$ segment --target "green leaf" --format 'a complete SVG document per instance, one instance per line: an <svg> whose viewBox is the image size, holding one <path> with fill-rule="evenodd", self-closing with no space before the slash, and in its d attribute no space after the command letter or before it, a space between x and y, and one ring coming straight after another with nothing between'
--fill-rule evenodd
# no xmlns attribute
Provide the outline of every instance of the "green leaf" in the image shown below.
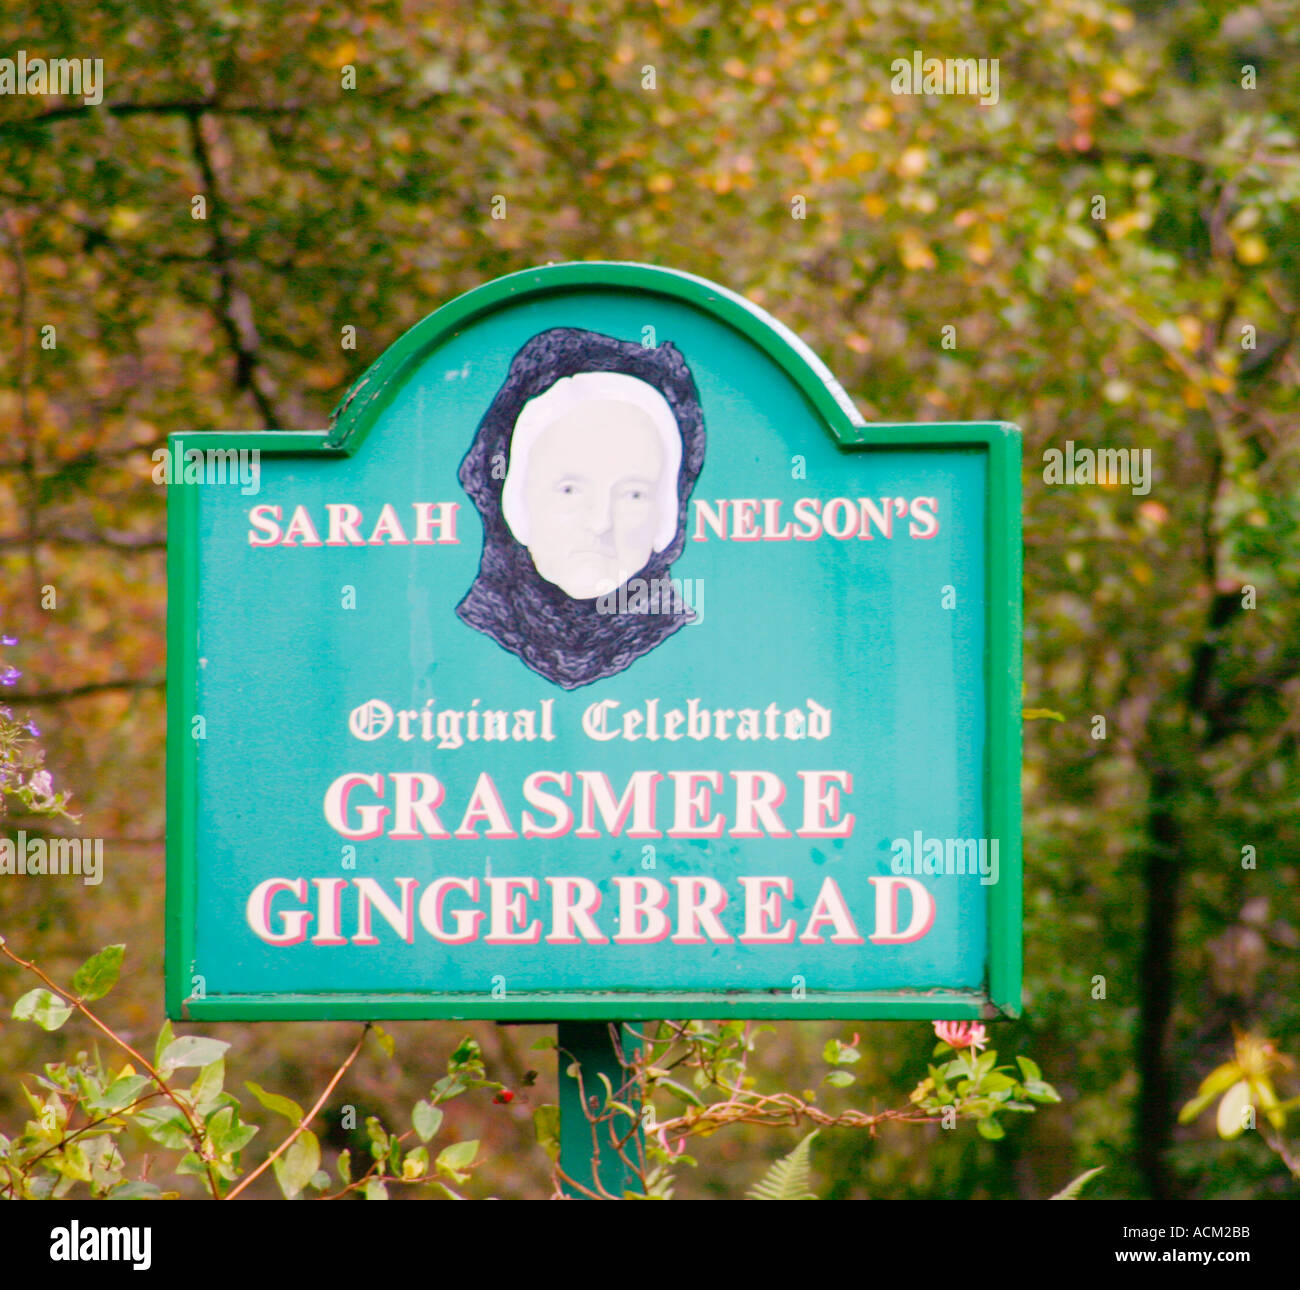
<svg viewBox="0 0 1300 1290"><path fill-rule="evenodd" d="M860 1060L860 1054L857 1049L849 1045L844 1044L836 1038L829 1039L823 1049L823 1059L830 1064L852 1064Z"/></svg>
<svg viewBox="0 0 1300 1290"><path fill-rule="evenodd" d="M449 1075L440 1078L434 1085L431 1091L431 1096L435 1102L441 1102L453 1099L466 1091L466 1085L455 1076Z"/></svg>
<svg viewBox="0 0 1300 1290"><path fill-rule="evenodd" d="M328 1173L322 1170L318 1170L312 1177L309 1182L309 1186L318 1191L324 1191L330 1186L331 1182Z"/></svg>
<svg viewBox="0 0 1300 1290"><path fill-rule="evenodd" d="M412 1112L412 1122L416 1132L422 1142L427 1143L437 1132L443 1118L443 1111L424 1100L420 1100L415 1105Z"/></svg>
<svg viewBox="0 0 1300 1290"><path fill-rule="evenodd" d="M1042 1081L1042 1074L1040 1069L1034 1061L1024 1056L1017 1056L1016 1060L1021 1069L1023 1077L1027 1080Z"/></svg>
<svg viewBox="0 0 1300 1290"><path fill-rule="evenodd" d="M1027 1080L1024 1085L1027 1096L1033 1101L1045 1103L1057 1103L1061 1100L1059 1095L1052 1085L1040 1080Z"/></svg>
<svg viewBox="0 0 1300 1290"><path fill-rule="evenodd" d="M160 1197L160 1190L157 1185L151 1182L139 1180L129 1180L119 1184L107 1193L106 1200L117 1200L154 1199Z"/></svg>
<svg viewBox="0 0 1300 1290"><path fill-rule="evenodd" d="M202 1036L186 1035L173 1040L162 1053L159 1062L159 1069L164 1075L174 1069L186 1067L205 1067L218 1060L231 1045L227 1042Z"/></svg>
<svg viewBox="0 0 1300 1290"><path fill-rule="evenodd" d="M981 1136L989 1140L999 1140L1005 1136L1005 1131L1000 1123L995 1119L990 1117L977 1120L976 1127Z"/></svg>
<svg viewBox="0 0 1300 1290"><path fill-rule="evenodd" d="M471 1064L481 1063L482 1058L481 1049L477 1041L470 1037L465 1037L449 1059L449 1068L456 1068Z"/></svg>
<svg viewBox="0 0 1300 1290"><path fill-rule="evenodd" d="M1088 1170L1078 1176L1049 1199L1056 1200L1074 1200L1078 1199L1082 1191L1089 1181L1104 1171L1105 1167L1099 1166Z"/></svg>
<svg viewBox="0 0 1300 1290"><path fill-rule="evenodd" d="M989 1072L981 1081L980 1088L982 1093L991 1093L1011 1090L1016 1087L1016 1082L1011 1076L998 1072Z"/></svg>
<svg viewBox="0 0 1300 1290"><path fill-rule="evenodd" d="M75 973L72 982L73 992L83 1000L92 1001L102 997L110 991L118 979L123 961L125 946L121 944L108 946L86 961Z"/></svg>
<svg viewBox="0 0 1300 1290"><path fill-rule="evenodd" d="M253 1081L245 1081L245 1085L263 1107L287 1118L295 1127L302 1121L304 1113L301 1107L289 1098L268 1091Z"/></svg>
<svg viewBox="0 0 1300 1290"><path fill-rule="evenodd" d="M55 1154L51 1159L51 1163L64 1177L81 1182L91 1182L90 1166L80 1142L74 1140L67 1143L62 1152Z"/></svg>
<svg viewBox="0 0 1300 1290"><path fill-rule="evenodd" d="M536 1107L533 1113L533 1122L538 1143L553 1161L558 1159L560 1146L559 1135L560 1115L558 1105L544 1104Z"/></svg>
<svg viewBox="0 0 1300 1290"><path fill-rule="evenodd" d="M367 1200L384 1201L389 1199L386 1185L382 1178L369 1178L364 1187L364 1195Z"/></svg>
<svg viewBox="0 0 1300 1290"><path fill-rule="evenodd" d="M341 1181L345 1186L352 1181L351 1172L351 1155L349 1149L344 1149L339 1155L336 1166L338 1175Z"/></svg>
<svg viewBox="0 0 1300 1290"><path fill-rule="evenodd" d="M530 1050L547 1050L556 1048L556 1038L552 1035L544 1035L533 1042L530 1046Z"/></svg>
<svg viewBox="0 0 1300 1290"><path fill-rule="evenodd" d="M458 1182L464 1183L470 1175L466 1172L471 1166L480 1146L478 1139L451 1144L441 1152L436 1161L436 1166L439 1171L447 1174Z"/></svg>
<svg viewBox="0 0 1300 1290"><path fill-rule="evenodd" d="M663 1088L683 1102L696 1107L703 1107L704 1103L692 1090L670 1079L661 1079L656 1082L656 1087Z"/></svg>
<svg viewBox="0 0 1300 1290"><path fill-rule="evenodd" d="M855 1079L854 1075L850 1072L842 1070L835 1070L827 1074L824 1078L824 1083L837 1087L844 1087L853 1084Z"/></svg>
<svg viewBox="0 0 1300 1290"><path fill-rule="evenodd" d="M73 1011L72 1007L61 997L45 989L36 988L23 995L14 1005L12 1015L14 1019L33 1021L46 1031L56 1031L64 1024Z"/></svg>
<svg viewBox="0 0 1300 1290"><path fill-rule="evenodd" d="M285 1197L291 1199L304 1189L318 1170L320 1162L320 1149L318 1139L308 1130L302 1132L291 1144L287 1150L273 1162L273 1169Z"/></svg>
<svg viewBox="0 0 1300 1290"><path fill-rule="evenodd" d="M401 1169L401 1178L411 1180L423 1176L428 1170L429 1161L427 1148L422 1145L408 1152L402 1162Z"/></svg>
<svg viewBox="0 0 1300 1290"><path fill-rule="evenodd" d="M810 1149L812 1140L817 1136L818 1130L810 1133L787 1155L773 1164L762 1180L749 1190L747 1198L759 1200L813 1200L818 1199L810 1188Z"/></svg>
<svg viewBox="0 0 1300 1290"><path fill-rule="evenodd" d="M258 1126L240 1123L236 1110L229 1106L222 1106L213 1113L205 1123L213 1145L221 1155L230 1155L240 1150L258 1133Z"/></svg>
<svg viewBox="0 0 1300 1290"><path fill-rule="evenodd" d="M1243 1077L1243 1072L1237 1062L1233 1061L1220 1066L1210 1073L1201 1083L1198 1089L1198 1095L1205 1095L1212 1098L1219 1093L1226 1091Z"/></svg>
<svg viewBox="0 0 1300 1290"><path fill-rule="evenodd" d="M190 1175L198 1177L206 1177L207 1173L206 1165L200 1156L193 1151L189 1151L182 1158L175 1168L175 1173L183 1175Z"/></svg>
<svg viewBox="0 0 1300 1290"><path fill-rule="evenodd" d="M1065 718L1063 714L1050 709L1042 708L1022 709L1022 719L1026 721L1048 719L1063 722Z"/></svg>
<svg viewBox="0 0 1300 1290"><path fill-rule="evenodd" d="M161 1059L162 1054L171 1043L174 1037L172 1025L170 1020L166 1020L160 1030L155 1048L154 1065L158 1065Z"/></svg>
<svg viewBox="0 0 1300 1290"><path fill-rule="evenodd" d="M142 1126L151 1140L168 1149L183 1150L193 1145L190 1128L184 1117L174 1106L169 1106L142 1110L136 1114L136 1122Z"/></svg>
<svg viewBox="0 0 1300 1290"><path fill-rule="evenodd" d="M1214 1100L1217 1094L1213 1092L1197 1095L1182 1107L1177 1117L1179 1124L1187 1124L1199 1116Z"/></svg>
<svg viewBox="0 0 1300 1290"><path fill-rule="evenodd" d="M100 1095L84 1102L86 1109L98 1113L112 1113L122 1109L138 1099L146 1088L152 1086L152 1080L148 1076L132 1075L122 1077L115 1081Z"/></svg>
<svg viewBox="0 0 1300 1290"><path fill-rule="evenodd" d="M224 1080L224 1058L220 1058L202 1068L189 1091L190 1098L196 1108L202 1113L206 1113L206 1108L216 1101L222 1091Z"/></svg>
<svg viewBox="0 0 1300 1290"><path fill-rule="evenodd" d="M395 1049L395 1042L392 1036L379 1025L373 1024L371 1030L371 1034L389 1060L394 1057Z"/></svg>

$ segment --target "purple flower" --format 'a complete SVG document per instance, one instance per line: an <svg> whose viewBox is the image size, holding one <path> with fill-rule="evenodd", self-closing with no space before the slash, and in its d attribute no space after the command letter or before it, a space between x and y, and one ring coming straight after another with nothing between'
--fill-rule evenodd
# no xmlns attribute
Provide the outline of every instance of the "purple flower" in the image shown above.
<svg viewBox="0 0 1300 1290"><path fill-rule="evenodd" d="M33 720L29 720L26 724L24 728L28 730L32 736L39 737L41 732Z"/></svg>
<svg viewBox="0 0 1300 1290"><path fill-rule="evenodd" d="M22 674L20 670L10 665L0 665L0 684L11 687Z"/></svg>
<svg viewBox="0 0 1300 1290"><path fill-rule="evenodd" d="M6 634L0 635L0 644L7 646L14 646L18 644L18 639Z"/></svg>

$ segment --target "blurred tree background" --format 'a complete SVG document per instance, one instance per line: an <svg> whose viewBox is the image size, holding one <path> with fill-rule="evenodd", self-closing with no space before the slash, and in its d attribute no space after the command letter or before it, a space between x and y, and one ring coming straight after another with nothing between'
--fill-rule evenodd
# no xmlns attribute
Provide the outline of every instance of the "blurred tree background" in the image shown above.
<svg viewBox="0 0 1300 1290"><path fill-rule="evenodd" d="M0 18L0 54L103 58L104 102L13 95L0 99L0 626L21 640L6 656L24 675L4 701L38 718L55 784L73 790L78 834L106 839L103 885L0 878L0 932L60 980L101 944L126 941L128 974L106 1013L143 1044L163 1021L165 490L151 482L151 452L174 430L317 428L367 364L428 311L488 279L540 263L588 258L653 262L711 277L767 307L821 355L872 420L1012 419L1025 429L1025 705L1064 715L1025 725L1025 1018L993 1028L996 1047L1033 1054L1065 1099L986 1142L970 1128L822 1132L812 1154L820 1194L871 1198L1045 1196L1086 1167L1107 1165L1093 1195L1296 1197L1297 1185L1254 1133L1222 1143L1209 1118L1178 1128L1176 1110L1231 1051L1234 1024L1300 1051L1300 596L1296 311L1300 308L1300 11L1289 0L1108 3L1104 0L845 0L739 5L687 2L274 4L242 0L10 0ZM542 1069L531 1099L555 1101L553 1056L529 1051L532 1028L396 1024L397 1062L369 1052L334 1095L364 1114L411 1105L465 1031L479 1037L493 1077L521 1086L530 1064ZM213 1026L231 1041L232 1087L247 1077L309 1103L355 1039L355 1025ZM475 1194L545 1195L549 1170L522 1099L448 1107L490 1155ZM934 1036L923 1024L863 1024L860 1084L818 1095L829 1107L897 1105L923 1070ZM738 1195L803 1134L739 1128L704 1141L678 1195ZM22 1117L17 1075L87 1043L74 1025L54 1036L8 1020L9 1004L33 982L0 967L0 1126ZM891 61L913 54L999 59L999 101L891 94ZM1075 445L1151 450L1151 491L1046 484L1043 453ZM854 1028L784 1022L760 1047L767 1068L794 1090L816 1080L821 1044Z"/></svg>

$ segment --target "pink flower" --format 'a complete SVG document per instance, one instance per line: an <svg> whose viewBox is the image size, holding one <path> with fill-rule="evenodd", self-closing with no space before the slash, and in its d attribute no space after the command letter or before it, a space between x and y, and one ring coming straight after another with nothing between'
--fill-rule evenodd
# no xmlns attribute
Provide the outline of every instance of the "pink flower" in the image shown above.
<svg viewBox="0 0 1300 1290"><path fill-rule="evenodd" d="M658 1140L661 1146L666 1153L671 1156L675 1156L679 1155L683 1152L685 1143L684 1137L677 1140L675 1150L669 1143L666 1134L666 1129L660 1128L658 1135Z"/></svg>
<svg viewBox="0 0 1300 1290"><path fill-rule="evenodd" d="M985 1029L982 1024L965 1021L935 1021L933 1025L938 1038L955 1049L970 1048L977 1052L988 1043Z"/></svg>

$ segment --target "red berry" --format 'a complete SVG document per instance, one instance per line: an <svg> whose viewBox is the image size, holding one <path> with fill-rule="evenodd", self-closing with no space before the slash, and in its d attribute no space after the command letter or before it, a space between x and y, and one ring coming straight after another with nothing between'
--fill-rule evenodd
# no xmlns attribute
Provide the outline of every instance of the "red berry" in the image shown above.
<svg viewBox="0 0 1300 1290"><path fill-rule="evenodd" d="M499 1104L507 1104L513 1101L515 1096L514 1092L508 1089L502 1089L494 1096L493 1101Z"/></svg>

